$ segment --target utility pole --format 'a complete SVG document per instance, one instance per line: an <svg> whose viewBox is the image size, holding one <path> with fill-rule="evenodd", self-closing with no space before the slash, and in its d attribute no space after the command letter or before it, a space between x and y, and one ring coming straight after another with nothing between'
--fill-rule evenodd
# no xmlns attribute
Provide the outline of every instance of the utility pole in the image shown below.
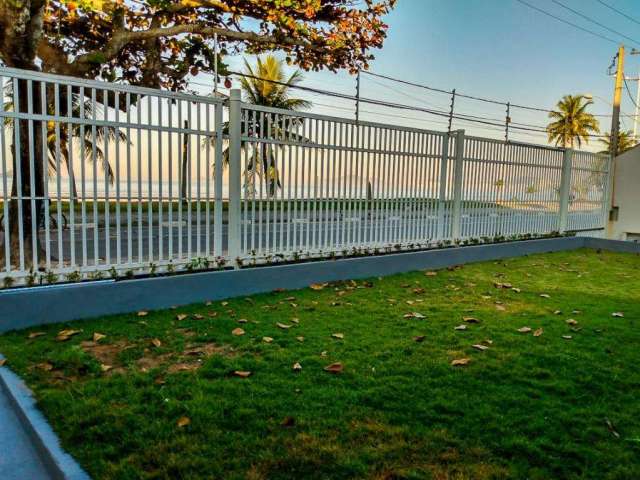
<svg viewBox="0 0 640 480"><path fill-rule="evenodd" d="M620 45L617 56L617 65L615 83L611 132L611 143L610 147L612 156L615 158L618 149L619 131L619 126L620 108L622 91L624 79L624 56L625 52L624 45ZM612 194L612 206L614 198Z"/></svg>

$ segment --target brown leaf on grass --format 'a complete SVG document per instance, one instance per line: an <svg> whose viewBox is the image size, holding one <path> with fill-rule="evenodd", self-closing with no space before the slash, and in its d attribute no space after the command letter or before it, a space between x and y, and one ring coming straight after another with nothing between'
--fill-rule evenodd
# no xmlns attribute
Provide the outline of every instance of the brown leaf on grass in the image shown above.
<svg viewBox="0 0 640 480"><path fill-rule="evenodd" d="M82 330L65 329L59 332L56 338L57 341L65 341L81 332Z"/></svg>
<svg viewBox="0 0 640 480"><path fill-rule="evenodd" d="M322 351L320 354L321 357L326 357L328 354L328 352L326 351Z"/></svg>
<svg viewBox="0 0 640 480"><path fill-rule="evenodd" d="M299 362L295 362L292 367L293 371L301 371L302 369L302 367L300 363Z"/></svg>
<svg viewBox="0 0 640 480"><path fill-rule="evenodd" d="M562 311L560 310L556 310L552 313L554 313L554 315L561 315L562 313Z"/></svg>
<svg viewBox="0 0 640 480"><path fill-rule="evenodd" d="M231 333L235 336L241 336L245 334L245 331L241 328L234 328Z"/></svg>
<svg viewBox="0 0 640 480"><path fill-rule="evenodd" d="M613 317L621 318L624 317L624 313L622 312L613 312L612 314L612 318Z"/></svg>
<svg viewBox="0 0 640 480"><path fill-rule="evenodd" d="M237 370L233 372L233 375L242 378L248 378L250 375L251 377L252 372L248 371L239 371Z"/></svg>
<svg viewBox="0 0 640 480"><path fill-rule="evenodd" d="M148 312L146 311L139 311L138 313L137 311L137 316L140 317L144 317L148 315Z"/></svg>
<svg viewBox="0 0 640 480"><path fill-rule="evenodd" d="M413 339L415 342L419 343L423 342L426 338L426 336L424 335L420 335L418 336L414 336Z"/></svg>
<svg viewBox="0 0 640 480"><path fill-rule="evenodd" d="M463 317L463 321L469 323L480 323L480 320L474 317L470 317L471 316L467 317Z"/></svg>
<svg viewBox="0 0 640 480"><path fill-rule="evenodd" d="M28 339L33 339L42 336L46 335L46 332L33 332L28 335Z"/></svg>
<svg viewBox="0 0 640 480"><path fill-rule="evenodd" d="M294 303L290 303L290 306L293 308L297 308L298 306L298 304Z"/></svg>
<svg viewBox="0 0 640 480"><path fill-rule="evenodd" d="M283 329L288 329L292 327L292 325L288 325L283 323L277 322L276 325L278 328Z"/></svg>
<svg viewBox="0 0 640 480"><path fill-rule="evenodd" d="M425 274L425 276L429 277L433 277L437 275L437 272L435 271L426 271Z"/></svg>
<svg viewBox="0 0 640 480"><path fill-rule="evenodd" d="M0 360L0 367L4 366L7 362L7 360L3 358L1 359Z"/></svg>
<svg viewBox="0 0 640 480"><path fill-rule="evenodd" d="M210 306L214 303L211 301L206 301L205 304L205 306Z"/></svg>
<svg viewBox="0 0 640 480"><path fill-rule="evenodd" d="M239 319L236 321L241 324L245 324L248 323L248 320L243 318Z"/></svg>
<svg viewBox="0 0 640 480"><path fill-rule="evenodd" d="M411 312L404 315L404 318L409 318L422 319L426 318L424 315L418 312Z"/></svg>
<svg viewBox="0 0 640 480"><path fill-rule="evenodd" d="M299 324L299 319L294 317L294 318L291 319L291 322L295 324Z"/></svg>
<svg viewBox="0 0 640 480"><path fill-rule="evenodd" d="M212 318L217 316L218 313L214 311L212 311L208 313L208 316Z"/></svg>
<svg viewBox="0 0 640 480"><path fill-rule="evenodd" d="M517 331L521 333L528 333L532 331L532 329L530 327L526 326L518 329Z"/></svg>
<svg viewBox="0 0 640 480"><path fill-rule="evenodd" d="M52 364L48 362L42 362L44 363L39 363L35 365L35 368L45 371L50 371L54 368Z"/></svg>
<svg viewBox="0 0 640 480"><path fill-rule="evenodd" d="M533 336L535 337L539 337L540 336L543 334L543 328L538 328L533 332Z"/></svg>
<svg viewBox="0 0 640 480"><path fill-rule="evenodd" d="M321 290L328 286L328 283L313 283L308 286L313 290Z"/></svg>
<svg viewBox="0 0 640 480"><path fill-rule="evenodd" d="M190 418L185 416L183 416L178 419L176 423L178 427L182 428L188 426L191 422Z"/></svg>
<svg viewBox="0 0 640 480"><path fill-rule="evenodd" d="M500 304L496 304L495 306L496 310L501 311L506 311L506 307L504 305Z"/></svg>
<svg viewBox="0 0 640 480"><path fill-rule="evenodd" d="M293 296L289 296L284 299L284 301L288 302L292 302L296 300L297 299Z"/></svg>
<svg viewBox="0 0 640 480"><path fill-rule="evenodd" d="M542 298L543 298L547 299L550 298L550 295L548 294L543 293L543 294L538 295Z"/></svg>
<svg viewBox="0 0 640 480"><path fill-rule="evenodd" d="M303 336L299 336L295 338L300 342L304 342L304 338Z"/></svg>
<svg viewBox="0 0 640 480"><path fill-rule="evenodd" d="M344 334L342 333L334 333L331 335L333 338L340 339L344 339Z"/></svg>
<svg viewBox="0 0 640 480"><path fill-rule="evenodd" d="M107 337L105 336L107 335L96 332L93 335L92 340L93 338L93 342L97 342L96 343L105 338Z"/></svg>
<svg viewBox="0 0 640 480"><path fill-rule="evenodd" d="M337 374L342 372L344 368L342 363L338 362L329 365L324 368L325 371L332 373Z"/></svg>
<svg viewBox="0 0 640 480"><path fill-rule="evenodd" d="M187 314L178 314L177 316L176 314L176 319L179 321L185 320L188 316Z"/></svg>
<svg viewBox="0 0 640 480"><path fill-rule="evenodd" d="M282 421L280 425L284 427L291 427L295 426L296 421L295 421L294 417L288 416L282 420Z"/></svg>
<svg viewBox="0 0 640 480"><path fill-rule="evenodd" d="M221 306L225 307L226 306L230 303L226 301L222 301L224 302L221 302Z"/></svg>
<svg viewBox="0 0 640 480"><path fill-rule="evenodd" d="M482 344L476 344L472 345L472 348L482 351L488 350L490 348L486 345Z"/></svg>
<svg viewBox="0 0 640 480"><path fill-rule="evenodd" d="M579 322L574 319L567 319L566 322L568 325L573 326L577 325L578 323Z"/></svg>
<svg viewBox="0 0 640 480"><path fill-rule="evenodd" d="M200 320L204 319L204 316L201 314L194 314L193 316L195 319Z"/></svg>
<svg viewBox="0 0 640 480"><path fill-rule="evenodd" d="M451 361L451 365L454 366L464 366L470 363L471 359L469 358L461 358L459 359L455 359Z"/></svg>
<svg viewBox="0 0 640 480"><path fill-rule="evenodd" d="M413 289L413 293L418 295L421 294L425 293L425 289L420 287L419 288L415 288Z"/></svg>
<svg viewBox="0 0 640 480"><path fill-rule="evenodd" d="M100 367L101 367L101 371L106 373L107 372L113 368L111 365L101 364Z"/></svg>
<svg viewBox="0 0 640 480"><path fill-rule="evenodd" d="M467 328L467 326L463 324L462 324L460 325L459 325L455 327L454 326L454 330L466 330Z"/></svg>
<svg viewBox="0 0 640 480"><path fill-rule="evenodd" d="M262 338L263 342L268 343L272 343L274 339L271 337L266 336Z"/></svg>
<svg viewBox="0 0 640 480"><path fill-rule="evenodd" d="M566 340L571 340L572 338L572 336L570 335L563 335L562 338Z"/></svg>
<svg viewBox="0 0 640 480"><path fill-rule="evenodd" d="M151 340L152 345L157 348L161 347L162 343L158 338L155 338Z"/></svg>

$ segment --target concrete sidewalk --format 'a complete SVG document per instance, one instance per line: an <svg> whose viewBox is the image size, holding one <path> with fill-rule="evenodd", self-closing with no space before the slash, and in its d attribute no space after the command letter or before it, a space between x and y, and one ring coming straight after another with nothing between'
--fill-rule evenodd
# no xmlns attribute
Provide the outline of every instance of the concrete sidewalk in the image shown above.
<svg viewBox="0 0 640 480"><path fill-rule="evenodd" d="M0 478L4 480L18 480L31 479L36 480L53 478L46 469L41 458L13 408L3 388L0 386Z"/></svg>

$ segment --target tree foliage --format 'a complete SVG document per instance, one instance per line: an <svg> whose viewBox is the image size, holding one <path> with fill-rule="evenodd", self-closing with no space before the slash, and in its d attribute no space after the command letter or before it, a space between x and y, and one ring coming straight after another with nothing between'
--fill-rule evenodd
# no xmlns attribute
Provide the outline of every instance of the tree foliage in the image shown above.
<svg viewBox="0 0 640 480"><path fill-rule="evenodd" d="M582 142L588 143L590 135L599 133L599 122L587 109L593 102L587 99L582 95L565 95L557 104L556 110L550 112L548 116L553 121L548 124L547 129L549 142L553 142L558 146L573 148L582 146Z"/></svg>
<svg viewBox="0 0 640 480"><path fill-rule="evenodd" d="M618 142L616 156L621 154L637 145L637 142L633 135L632 131L620 131L618 135ZM611 154L611 146L612 140L610 132L605 132L605 137L600 139L600 144L605 148L598 153Z"/></svg>
<svg viewBox="0 0 640 480"><path fill-rule="evenodd" d="M353 72L360 68L366 68L373 57L369 50L382 47L387 27L382 18L394 5L396 0L365 0L358 6L351 0L143 0L136 1L68 0L5 0L0 3L0 59L10 66L26 68L34 67L35 55L41 60L43 70L63 74L114 81L123 80L132 84L176 90L184 89L188 74L214 71L213 37L217 33L223 54L241 49L254 54L275 50L284 51L288 63L293 63L306 70L347 69ZM11 47L16 43L15 34L19 29L25 32L20 53Z"/></svg>

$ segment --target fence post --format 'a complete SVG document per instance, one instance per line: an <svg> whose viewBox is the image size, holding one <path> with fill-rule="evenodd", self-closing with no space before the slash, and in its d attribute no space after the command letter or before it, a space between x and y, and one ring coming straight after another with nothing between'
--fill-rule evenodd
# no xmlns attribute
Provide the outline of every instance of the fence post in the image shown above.
<svg viewBox="0 0 640 480"><path fill-rule="evenodd" d="M448 168L449 144L450 134L446 132L443 137L442 155L440 165L439 193L438 204L438 214L436 234L436 240L442 240L444 237L444 225L445 209L447 198L448 175L447 168Z"/></svg>
<svg viewBox="0 0 640 480"><path fill-rule="evenodd" d="M232 89L230 93L229 108L229 188L228 192L229 198L228 221L228 257L231 262L235 262L240 255L241 249L241 206L240 202L241 198L241 94L239 89Z"/></svg>
<svg viewBox="0 0 640 480"><path fill-rule="evenodd" d="M560 192L559 218L558 231L563 234L566 231L568 219L568 212L570 192L571 180L572 158L574 152L570 149L565 149L563 156L561 177Z"/></svg>
<svg viewBox="0 0 640 480"><path fill-rule="evenodd" d="M461 236L461 217L462 195L462 189L464 153L465 134L465 130L458 130L456 134L456 144L455 153L454 174L453 197L452 230L452 240L458 240Z"/></svg>

